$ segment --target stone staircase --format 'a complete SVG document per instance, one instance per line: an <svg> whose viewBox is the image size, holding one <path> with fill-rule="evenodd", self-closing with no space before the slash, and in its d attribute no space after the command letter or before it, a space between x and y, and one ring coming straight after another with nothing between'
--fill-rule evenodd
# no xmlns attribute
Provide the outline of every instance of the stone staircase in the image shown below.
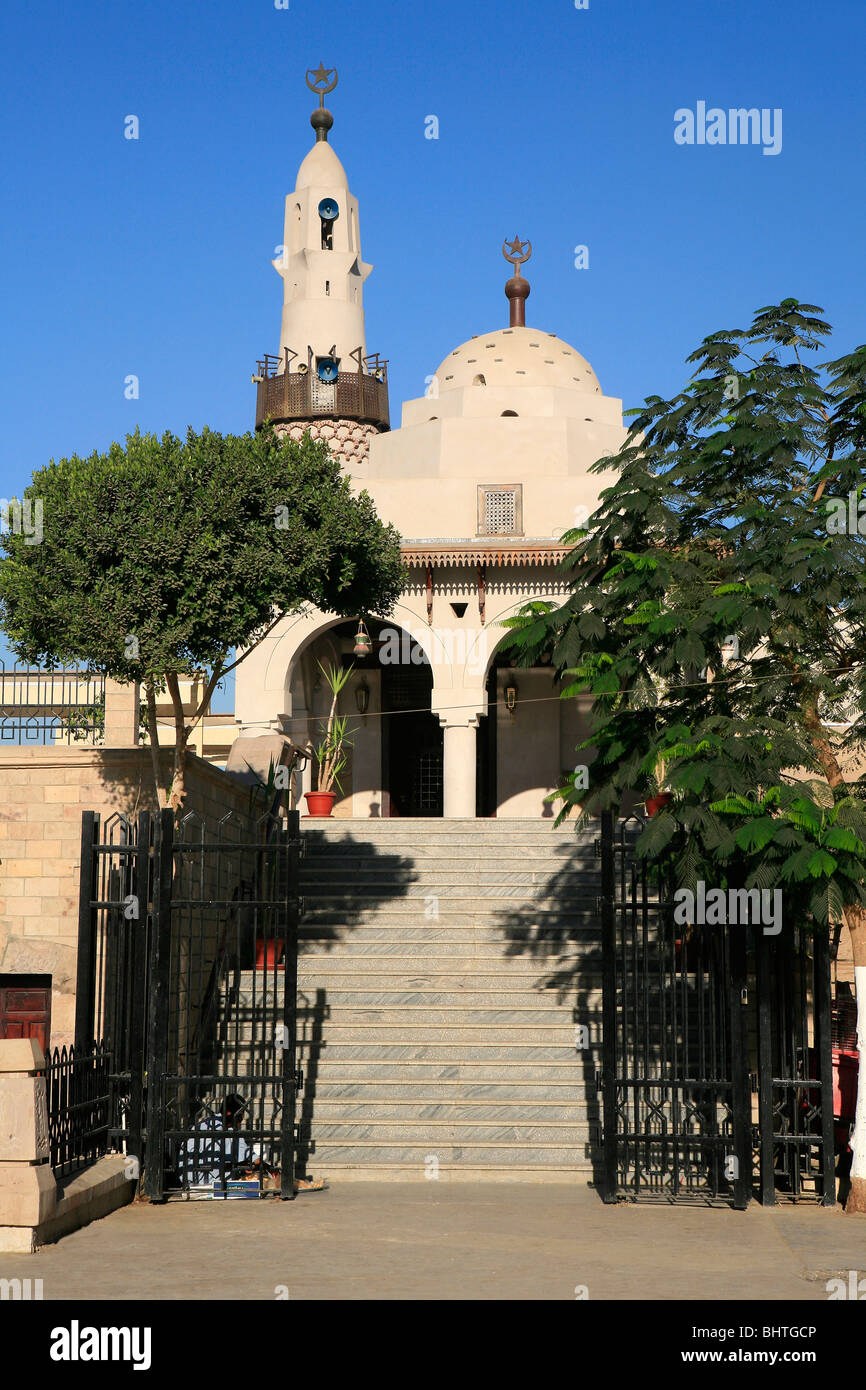
<svg viewBox="0 0 866 1390"><path fill-rule="evenodd" d="M337 1180L446 1179L588 1181L591 1177L590 1128L598 1115L594 1079L600 1060L601 983L598 862L594 836L540 820L343 820L301 821L305 850L301 863L303 910L299 967L299 1050L306 1081L298 1103L302 1161L312 1173ZM576 1046L576 1023L588 1029L589 1045Z"/></svg>

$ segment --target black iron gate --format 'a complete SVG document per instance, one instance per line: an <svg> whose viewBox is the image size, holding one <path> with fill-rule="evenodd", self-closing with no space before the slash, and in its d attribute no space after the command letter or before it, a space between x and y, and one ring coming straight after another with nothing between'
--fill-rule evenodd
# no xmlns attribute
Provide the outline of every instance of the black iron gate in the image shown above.
<svg viewBox="0 0 866 1390"><path fill-rule="evenodd" d="M145 1194L157 1202L169 1196L294 1195L295 1115L297 1090L296 1027L299 826L297 811L283 818L275 812L252 824L229 814L212 830L194 813L176 823L168 810L155 819L144 813L134 822L115 815L101 829L98 817L86 812L83 821L76 1044L104 1043L112 1054L112 1140L140 1163Z"/></svg>
<svg viewBox="0 0 866 1390"><path fill-rule="evenodd" d="M631 849L642 823L636 816L622 822L605 813L601 833L603 966L602 1159L604 1200L613 1202L622 1196L718 1200L742 1209L752 1196L755 1155L759 1163L761 1200L772 1204L778 1190L832 1204L835 1200L830 1032L829 942L826 935L787 928L777 939L738 925L676 924L672 892L649 882L645 863L636 860Z"/></svg>

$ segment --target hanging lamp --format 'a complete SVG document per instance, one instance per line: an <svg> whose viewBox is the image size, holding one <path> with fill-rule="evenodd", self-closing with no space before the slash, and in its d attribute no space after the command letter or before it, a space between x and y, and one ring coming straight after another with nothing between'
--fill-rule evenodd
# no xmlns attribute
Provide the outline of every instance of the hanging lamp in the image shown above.
<svg viewBox="0 0 866 1390"><path fill-rule="evenodd" d="M365 657L371 654L372 647L372 643L363 621L360 617L355 638L353 652L356 657Z"/></svg>

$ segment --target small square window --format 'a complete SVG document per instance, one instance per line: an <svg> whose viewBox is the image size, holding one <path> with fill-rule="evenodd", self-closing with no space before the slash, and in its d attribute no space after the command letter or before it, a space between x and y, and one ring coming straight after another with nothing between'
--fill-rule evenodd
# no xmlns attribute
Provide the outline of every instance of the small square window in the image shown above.
<svg viewBox="0 0 866 1390"><path fill-rule="evenodd" d="M508 485L483 485L478 487L478 535L521 535L523 531L522 502L522 483Z"/></svg>

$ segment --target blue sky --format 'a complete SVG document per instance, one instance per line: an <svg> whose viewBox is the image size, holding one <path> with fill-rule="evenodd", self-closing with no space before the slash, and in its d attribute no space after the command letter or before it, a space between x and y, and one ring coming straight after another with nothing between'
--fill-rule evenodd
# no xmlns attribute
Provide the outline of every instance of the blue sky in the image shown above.
<svg viewBox="0 0 866 1390"><path fill-rule="evenodd" d="M278 348L282 284L269 263L282 236L283 202L313 136L304 71L323 62L339 69L331 139L360 201L363 256L376 267L365 288L368 348L390 358L392 420L458 342L507 322L501 241L516 234L533 239L527 322L566 338L591 361L606 393L633 407L648 394L672 392L687 376L682 361L708 331L747 323L753 308L790 295L824 306L840 353L863 340L864 120L861 112L863 0L731 0L712 6L689 0L591 0L583 11L570 0L539 0L525 7L454 0L435 5L313 0L206 0L78 1L5 6L0 28L3 242L0 496L10 497L48 458L105 447L134 427L181 432L190 424L239 433L253 425L255 359ZM783 110L783 151L767 157L758 146L679 146L674 141L674 111L698 103ZM139 117L140 139L124 140L124 118ZM124 399L124 378L139 376L140 399ZM576 245L589 248L589 269L574 269ZM424 139L428 115L439 117L439 140Z"/></svg>

